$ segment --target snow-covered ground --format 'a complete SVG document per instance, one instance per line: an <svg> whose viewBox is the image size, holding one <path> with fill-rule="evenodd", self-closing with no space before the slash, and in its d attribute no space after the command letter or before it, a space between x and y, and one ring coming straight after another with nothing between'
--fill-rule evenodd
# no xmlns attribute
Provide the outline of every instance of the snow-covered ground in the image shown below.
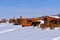
<svg viewBox="0 0 60 40"><path fill-rule="evenodd" d="M60 37L56 37L51 40L60 40Z"/></svg>
<svg viewBox="0 0 60 40"><path fill-rule="evenodd" d="M31 26L30 27L24 27L23 29L20 25L17 26L16 25L13 25L8 23L2 23L2 24L0 24L0 40L54 40L55 39L55 40L60 40L60 30L58 29L57 30L49 30L49 29L41 30L41 28L34 28ZM56 39L55 38L56 38ZM57 39L58 38L58 39Z"/></svg>

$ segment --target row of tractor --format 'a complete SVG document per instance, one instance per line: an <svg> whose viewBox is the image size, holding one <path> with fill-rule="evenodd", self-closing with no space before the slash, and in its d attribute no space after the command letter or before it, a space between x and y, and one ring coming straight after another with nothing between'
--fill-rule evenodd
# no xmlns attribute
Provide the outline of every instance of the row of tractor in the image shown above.
<svg viewBox="0 0 60 40"><path fill-rule="evenodd" d="M9 23L13 23L13 25L22 25L22 27L28 27L32 26L35 27L39 27L43 29L49 28L52 29L56 28L60 28L60 18L56 18L49 16L45 16L33 18L22 18L22 16L19 17L21 18L15 18L17 19L13 18L8 20L5 19L2 19L0 22L1 23L6 23L8 21Z"/></svg>

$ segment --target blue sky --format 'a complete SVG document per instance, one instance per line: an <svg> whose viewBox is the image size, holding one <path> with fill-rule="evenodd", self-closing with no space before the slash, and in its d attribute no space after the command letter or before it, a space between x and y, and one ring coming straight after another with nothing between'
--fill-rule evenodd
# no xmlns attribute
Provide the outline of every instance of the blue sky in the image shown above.
<svg viewBox="0 0 60 40"><path fill-rule="evenodd" d="M21 15L24 17L36 17L39 16L37 17L44 15L51 15L60 13L60 0L0 0L0 18L5 18L18 17Z"/></svg>

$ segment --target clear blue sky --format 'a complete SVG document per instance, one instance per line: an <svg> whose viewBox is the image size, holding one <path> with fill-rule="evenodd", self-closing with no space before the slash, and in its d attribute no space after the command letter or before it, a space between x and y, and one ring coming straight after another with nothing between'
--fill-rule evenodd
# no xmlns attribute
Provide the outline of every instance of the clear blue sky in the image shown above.
<svg viewBox="0 0 60 40"><path fill-rule="evenodd" d="M8 17L6 18L15 17L19 17L21 15L24 17L35 17L45 15L49 15L56 14L60 13L60 0L0 0L0 18L3 17L3 18Z"/></svg>

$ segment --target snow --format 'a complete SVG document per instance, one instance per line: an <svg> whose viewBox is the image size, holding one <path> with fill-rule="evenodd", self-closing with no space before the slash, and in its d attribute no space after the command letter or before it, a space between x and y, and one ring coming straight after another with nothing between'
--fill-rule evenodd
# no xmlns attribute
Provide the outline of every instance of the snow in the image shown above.
<svg viewBox="0 0 60 40"><path fill-rule="evenodd" d="M17 28L11 28L13 29L8 29L0 31L0 33L4 33L8 32L17 30Z"/></svg>
<svg viewBox="0 0 60 40"><path fill-rule="evenodd" d="M59 16L48 16L51 17L56 18L60 18Z"/></svg>
<svg viewBox="0 0 60 40"><path fill-rule="evenodd" d="M57 30L50 30L50 29L41 30L41 28L33 28L33 26L30 26L30 27L23 27L22 29L21 25L18 25L18 26L17 25L13 25L8 23L2 23L2 24L0 24L2 27L0 27L0 40L52 40L55 39L56 37L60 37L60 30L58 29ZM5 25L5 27L2 26L2 25ZM5 24L6 24L6 25Z"/></svg>
<svg viewBox="0 0 60 40"><path fill-rule="evenodd" d="M42 23L39 24L44 24L44 20L37 20Z"/></svg>
<svg viewBox="0 0 60 40"><path fill-rule="evenodd" d="M60 37L56 37L51 40L60 40Z"/></svg>
<svg viewBox="0 0 60 40"><path fill-rule="evenodd" d="M5 24L7 23L0 23L0 27L7 27L5 26L10 25L9 23ZM11 25L13 25L12 23Z"/></svg>

